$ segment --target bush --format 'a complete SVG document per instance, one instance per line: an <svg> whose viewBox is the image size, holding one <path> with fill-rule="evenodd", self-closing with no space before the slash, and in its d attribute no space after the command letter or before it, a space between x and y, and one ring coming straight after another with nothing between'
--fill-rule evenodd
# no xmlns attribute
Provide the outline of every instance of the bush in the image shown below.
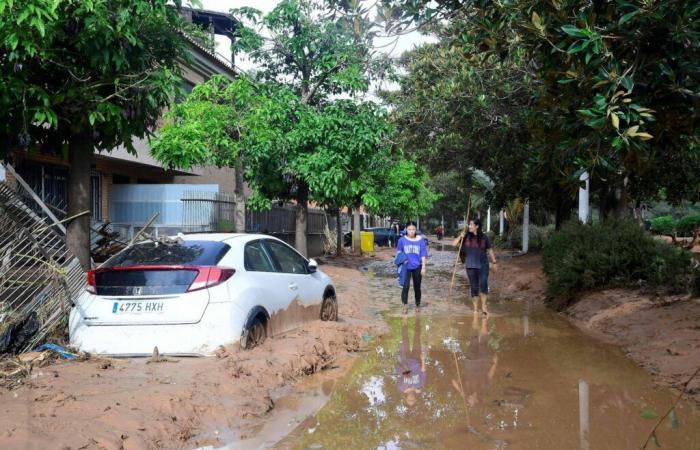
<svg viewBox="0 0 700 450"><path fill-rule="evenodd" d="M684 217L677 221L676 230L679 236L686 237L690 237L694 236L695 231L700 227L700 214L692 214Z"/></svg>
<svg viewBox="0 0 700 450"><path fill-rule="evenodd" d="M660 216L662 217L657 217L651 220L651 230L653 233L665 235L673 235L676 233L677 221L671 216Z"/></svg>
<svg viewBox="0 0 700 450"><path fill-rule="evenodd" d="M693 278L693 264L690 252L658 240L648 234L633 221L607 221L601 224L587 225L576 222L569 223L549 238L543 250L543 266L547 279L548 302L557 309L562 309L575 301L577 295L584 291L596 288L614 286L646 286L687 291L692 290Z"/></svg>

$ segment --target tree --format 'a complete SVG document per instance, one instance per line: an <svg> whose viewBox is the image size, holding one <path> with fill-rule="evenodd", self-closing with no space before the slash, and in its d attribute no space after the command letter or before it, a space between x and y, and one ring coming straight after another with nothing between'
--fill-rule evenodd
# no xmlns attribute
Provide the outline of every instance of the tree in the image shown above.
<svg viewBox="0 0 700 450"><path fill-rule="evenodd" d="M331 95L350 94L366 90L368 86L368 72L372 58L370 54L371 34L359 31L365 22L358 15L351 19L336 20L336 10L307 0L283 0L268 14L263 17L260 12L251 8L241 8L233 11L236 15L248 20L249 25L241 28L236 48L247 53L260 68L255 77L262 81L270 81L288 89L296 96L295 105L301 110L321 107ZM299 251L306 253L306 229L309 194L308 180L296 173L287 171L289 189L285 196L280 192L278 197L291 199L296 202L296 228L295 243ZM316 148L302 145L285 148L281 159L261 167L269 171L272 177L284 170L287 163L293 166L299 157L303 161L306 156L315 152ZM314 140L299 135L296 142L302 143Z"/></svg>
<svg viewBox="0 0 700 450"><path fill-rule="evenodd" d="M90 171L94 149L109 151L121 144L133 152L132 138L148 136L154 128L163 108L173 100L180 84L178 61L187 59L186 42L181 34L182 20L179 14L180 1L152 0L104 0L82 1L32 0L22 1L0 0L0 137L3 152L12 147L39 148L57 152L67 149L71 167L68 190L68 216L90 209ZM89 217L81 217L67 225L67 243L85 269L90 267L89 238Z"/></svg>
<svg viewBox="0 0 700 450"><path fill-rule="evenodd" d="M608 2L522 0L505 3L479 2L441 2L437 8L427 1L384 1L390 13L395 6L396 27L405 27L414 21L436 23L436 17L449 20L450 48L467 58L489 56L506 63L524 57L523 67L536 84L531 96L529 122L536 137L554 157L538 152L538 160L565 164L561 171L570 181L551 179L558 184L571 185L585 169L590 173L593 189L599 198L604 214L616 210L624 214L630 201L655 197L663 186L674 201L700 196L697 99L700 88L700 7L696 2L681 0L658 2ZM558 166L547 164L544 173L557 176Z"/></svg>

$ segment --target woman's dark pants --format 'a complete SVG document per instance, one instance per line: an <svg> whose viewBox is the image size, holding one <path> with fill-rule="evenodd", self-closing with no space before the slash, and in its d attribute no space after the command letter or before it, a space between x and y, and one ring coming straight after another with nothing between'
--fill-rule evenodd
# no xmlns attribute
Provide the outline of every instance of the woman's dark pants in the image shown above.
<svg viewBox="0 0 700 450"><path fill-rule="evenodd" d="M421 296L421 282L422 278L421 271L421 267L414 269L409 269L406 279L406 282L402 289L401 298L403 304L406 305L408 301L408 295L409 287L411 279L413 280L413 285L415 297L415 302L416 306L420 306Z"/></svg>
<svg viewBox="0 0 700 450"><path fill-rule="evenodd" d="M471 297L477 297L481 294L488 294L488 283L489 269L488 265L482 265L482 268L478 269L474 268L467 268L467 273L470 283Z"/></svg>

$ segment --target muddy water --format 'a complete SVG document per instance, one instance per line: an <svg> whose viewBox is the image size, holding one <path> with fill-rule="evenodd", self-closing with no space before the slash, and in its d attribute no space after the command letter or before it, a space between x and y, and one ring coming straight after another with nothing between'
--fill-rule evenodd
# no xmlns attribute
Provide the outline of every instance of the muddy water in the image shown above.
<svg viewBox="0 0 700 450"><path fill-rule="evenodd" d="M581 333L556 314L527 302L493 300L490 318L474 317L459 296L456 303L445 303L447 274L441 272L449 258L434 257L432 270L438 274L425 279L427 309L418 315L411 313L406 319L396 314L398 293L383 262L367 269L375 309L383 309L391 331L337 383L328 403L314 415L308 417L274 448L287 449L439 449L626 449L639 448L654 425L675 400L675 393L654 387L649 375L624 356L618 348L598 343ZM700 449L700 409L683 401L659 427L656 436L661 449ZM653 442L647 448L657 448Z"/></svg>

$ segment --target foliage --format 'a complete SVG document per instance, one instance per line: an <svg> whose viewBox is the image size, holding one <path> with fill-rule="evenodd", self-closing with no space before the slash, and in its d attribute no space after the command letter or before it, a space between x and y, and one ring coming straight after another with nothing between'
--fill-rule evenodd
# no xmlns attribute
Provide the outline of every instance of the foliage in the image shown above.
<svg viewBox="0 0 700 450"><path fill-rule="evenodd" d="M370 52L373 35L367 29L370 25L367 19L357 12L358 5L351 11L357 13L339 20L333 15L334 9L310 0L281 0L271 12L263 16L259 10L247 7L232 10L233 14L244 20L238 31L240 37L233 44L235 52L244 52L262 69L255 74L261 81L272 81L289 87L299 98L302 104L318 104L333 94L353 93L366 91L368 84L368 71L372 58Z"/></svg>
<svg viewBox="0 0 700 450"><path fill-rule="evenodd" d="M657 217L651 220L651 231L657 234L668 235L674 235L676 232L677 224L677 220L670 216L660 216L662 217Z"/></svg>
<svg viewBox="0 0 700 450"><path fill-rule="evenodd" d="M617 285L630 286L646 286L679 290L686 290L692 288L693 266L691 253L686 250L675 247L652 237L632 221L609 220L600 224L586 225L576 222L567 223L561 231L555 232L546 243L543 252L543 266L547 279L547 290L550 304L558 309L562 309L573 302L579 294L591 289Z"/></svg>
<svg viewBox="0 0 700 450"><path fill-rule="evenodd" d="M208 163L232 166L237 159L243 159L246 180L254 193L246 203L253 208L266 208L274 201L294 200L298 204L296 246L305 253L305 215L308 199L332 208L364 205L378 210L380 189L395 179L390 177L404 166L395 165L389 138L391 130L384 111L373 103L330 97L339 94L351 95L366 90L374 67L370 50L372 33L361 32L367 24L361 13L334 18L335 9L306 0L283 0L267 16L252 8L235 9L233 13L245 20L234 48L246 52L260 68L253 79L244 76L233 82L217 77L196 88L186 101L174 107L153 147L154 156L161 161L179 167Z"/></svg>
<svg viewBox="0 0 700 450"><path fill-rule="evenodd" d="M11 145L29 146L32 141L58 152L71 134L89 132L97 149L110 150L122 144L131 149L132 136L144 137L153 129L163 107L174 98L179 86L179 68L177 60L186 58L186 45L180 34L182 20L177 9L164 0L148 1L115 0L75 1L41 0L18 1L0 0L0 134L3 152Z"/></svg>
<svg viewBox="0 0 700 450"><path fill-rule="evenodd" d="M700 147L698 143L697 94L700 90L700 5L696 2L673 0L662 2L590 2L582 0L519 0L508 2L443 2L384 0L394 26L402 29L415 20L440 32L441 42L424 58L438 68L452 67L456 70L424 71L423 83L413 83L422 73L410 70L411 98L436 98L434 115L423 104L418 110L430 121L417 121L418 132L439 144L447 138L458 153L484 155L499 148L485 142L479 126L472 126L471 116L488 117L476 102L480 95L461 98L460 93L480 93L483 80L485 104L500 112L507 121L483 121L505 137L512 133L512 144L503 146L512 153L506 159L516 170L511 180L488 173L496 179L511 183L516 195L535 196L537 179L545 190L538 195L555 195L557 190L573 196L582 170L589 170L594 198L598 198L605 212L615 207L623 212L628 201L657 197L659 186L663 186L671 203L700 196ZM489 75L500 70L504 87L493 86ZM573 205L565 197L555 207L565 210ZM507 119L527 125L509 129ZM445 160L455 160L455 156L444 147ZM452 109L441 106L453 96ZM506 77L507 69L522 77ZM443 19L448 25L442 27L435 17ZM616 187L623 193L616 199Z"/></svg>
<svg viewBox="0 0 700 450"><path fill-rule="evenodd" d="M665 216L657 217L651 220L651 231L658 234L671 236L676 235L680 237L690 237L694 236L695 232L700 226L700 214L691 214L678 219L671 216Z"/></svg>
<svg viewBox="0 0 700 450"><path fill-rule="evenodd" d="M678 220L676 227L679 236L685 237L689 237L694 236L697 229L700 228L700 214L695 214L686 216Z"/></svg>
<svg viewBox="0 0 700 450"><path fill-rule="evenodd" d="M377 174L378 178L372 185L371 195L376 200L367 208L370 212L384 215L401 220L411 220L423 216L432 208L434 202L440 197L429 189L428 182L428 174L424 169L413 161L405 159L389 165L389 170L383 174Z"/></svg>
<svg viewBox="0 0 700 450"><path fill-rule="evenodd" d="M67 155L71 168L68 184L68 216L90 209L90 168L94 149L109 151L122 145L133 153L132 138L150 136L163 110L180 91L180 63L188 59L187 43L181 34L183 20L179 13L182 0L101 0L79 1L44 0L0 0L0 157L17 148L51 154ZM67 223L66 242L85 270L90 267L89 240L89 217L82 216Z"/></svg>

